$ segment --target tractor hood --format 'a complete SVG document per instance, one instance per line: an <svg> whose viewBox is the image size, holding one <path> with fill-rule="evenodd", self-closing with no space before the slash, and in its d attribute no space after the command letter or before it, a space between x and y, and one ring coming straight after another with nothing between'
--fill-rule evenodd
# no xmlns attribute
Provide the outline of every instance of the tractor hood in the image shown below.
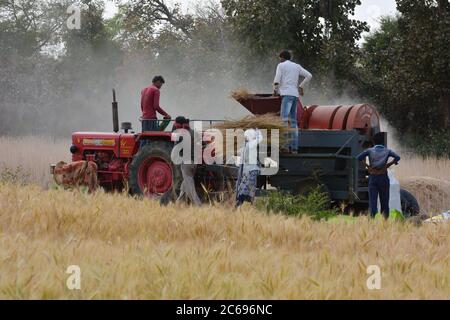
<svg viewBox="0 0 450 320"><path fill-rule="evenodd" d="M111 147L115 147L119 142L120 137L123 133L115 133L93 132L74 132L72 135L72 141L74 145L87 147L90 146L94 146L98 147L100 146Z"/></svg>
<svg viewBox="0 0 450 320"><path fill-rule="evenodd" d="M133 156L136 143L136 138L134 134L130 133L116 133L94 132L76 132L72 134L72 140L73 160L80 160L85 152L102 151L109 151L114 153L116 157L128 158Z"/></svg>

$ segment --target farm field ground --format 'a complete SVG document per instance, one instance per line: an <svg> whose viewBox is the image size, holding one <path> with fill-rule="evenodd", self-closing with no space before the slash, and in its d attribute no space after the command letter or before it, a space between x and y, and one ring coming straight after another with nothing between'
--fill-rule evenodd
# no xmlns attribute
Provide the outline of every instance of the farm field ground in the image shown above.
<svg viewBox="0 0 450 320"><path fill-rule="evenodd" d="M155 200L139 200L120 194L107 194L100 191L93 195L69 191L49 190L49 163L68 159L68 141L55 141L45 138L0 138L0 147L4 151L0 159L0 171L4 180L16 177L16 183L0 182L0 298L7 299L161 299L433 299L448 299L450 295L450 276L449 223L414 225L410 223L374 220L361 217L352 222L316 222L306 217L298 218L263 213L246 204L239 212L220 205L197 208L175 205L161 208ZM449 209L450 160L407 158L396 169L396 176L414 191L426 213ZM69 290L66 285L67 267L75 264L81 269L81 290ZM366 268L376 264L381 270L381 289L369 290L366 284L369 275Z"/></svg>

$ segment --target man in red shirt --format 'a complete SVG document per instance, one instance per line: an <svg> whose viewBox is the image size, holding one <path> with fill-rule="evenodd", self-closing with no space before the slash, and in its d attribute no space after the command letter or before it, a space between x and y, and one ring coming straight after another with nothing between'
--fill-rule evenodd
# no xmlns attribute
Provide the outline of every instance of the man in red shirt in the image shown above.
<svg viewBox="0 0 450 320"><path fill-rule="evenodd" d="M141 100L142 122L142 131L158 131L159 129L157 118L157 112L164 116L164 119L171 119L170 115L162 109L159 103L160 99L160 90L162 86L165 82L162 76L155 76L152 81L152 85L148 87L143 89L141 93Z"/></svg>

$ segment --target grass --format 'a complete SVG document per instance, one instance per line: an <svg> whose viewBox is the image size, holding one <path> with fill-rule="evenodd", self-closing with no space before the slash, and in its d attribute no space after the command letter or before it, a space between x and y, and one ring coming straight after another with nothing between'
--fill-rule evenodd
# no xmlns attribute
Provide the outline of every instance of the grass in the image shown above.
<svg viewBox="0 0 450 320"><path fill-rule="evenodd" d="M430 298L445 299L450 297L448 239L450 224L428 225L417 228L410 224L368 220L362 217L355 223L338 222L334 223L316 222L307 217L297 218L273 214L264 214L247 205L241 211L233 211L219 206L198 208L170 206L162 210L156 201L135 199L118 194L105 194L101 192L94 195L66 191L44 190L38 187L3 184L0 188L0 264L0 298L9 299L79 299L110 299L114 298L145 299L195 299L202 298L245 299L250 298L283 299L381 299L426 299ZM382 290L368 290L366 286L366 266L378 264L382 271ZM81 269L81 290L70 291L65 285L68 276L65 272L69 265L79 265Z"/></svg>
<svg viewBox="0 0 450 320"><path fill-rule="evenodd" d="M450 159L446 158L436 159L438 158L425 158L414 156L409 156L401 160L398 166L391 167L393 170L397 178L400 180L415 176L420 176L434 178L443 180L450 181Z"/></svg>
<svg viewBox="0 0 450 320"><path fill-rule="evenodd" d="M3 177L2 181L14 179L18 179L28 183L32 183L47 187L51 179L50 174L50 164L55 163L61 160L68 162L71 159L69 149L71 144L70 139L62 139L56 140L46 137L23 137L19 138L7 137L0 137L0 150L2 150L0 158L0 172L8 172L14 174L6 179Z"/></svg>
<svg viewBox="0 0 450 320"><path fill-rule="evenodd" d="M334 217L338 214L337 208L329 209L329 197L318 188L309 192L305 195L299 196L284 192L271 192L268 196L257 199L255 203L257 208L263 211L275 213L280 213L292 216L299 217L304 215L308 216L317 221L324 220Z"/></svg>

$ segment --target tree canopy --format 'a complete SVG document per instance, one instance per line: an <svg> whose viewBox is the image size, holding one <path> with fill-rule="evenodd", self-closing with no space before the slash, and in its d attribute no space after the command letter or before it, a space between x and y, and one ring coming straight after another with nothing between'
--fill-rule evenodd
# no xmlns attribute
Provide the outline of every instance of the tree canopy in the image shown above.
<svg viewBox="0 0 450 320"><path fill-rule="evenodd" d="M122 0L117 14L111 19L104 19L104 0L20 0L0 0L0 113L0 134L37 134L66 135L74 130L109 129L109 114L110 88L117 87L121 104L121 116L133 121L139 117L139 92L155 74L164 74L167 81L162 101L173 112L190 116L215 118L244 115L244 111L227 98L230 90L240 87L262 92L270 90L279 51L283 49L291 50L295 60L313 73L314 78L305 98L305 103L334 103L343 97L355 103L364 101L373 103L395 129L402 143L423 154L450 155L450 96L449 92L450 30L449 3L444 0L397 0L397 17L383 17L379 28L361 39L369 29L366 23L352 18L360 0L286 0L282 1L256 0L220 0L200 3L186 11L178 4L162 0ZM81 29L70 30L66 24L69 15L66 9L72 3L81 9Z"/></svg>
<svg viewBox="0 0 450 320"><path fill-rule="evenodd" d="M399 15L395 17L387 17L382 19L380 29L368 36L363 46L362 73L361 92L374 100L385 118L401 133L402 142L424 154L434 153L439 155L450 154L450 20L449 3L445 1L427 1L397 0Z"/></svg>

